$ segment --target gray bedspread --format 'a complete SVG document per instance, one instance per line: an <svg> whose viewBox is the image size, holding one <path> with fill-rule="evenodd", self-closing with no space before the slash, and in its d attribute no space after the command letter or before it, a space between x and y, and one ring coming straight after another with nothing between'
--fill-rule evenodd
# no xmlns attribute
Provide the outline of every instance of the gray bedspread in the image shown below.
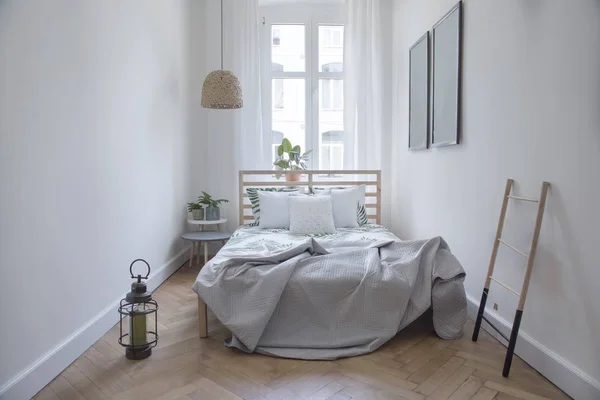
<svg viewBox="0 0 600 400"><path fill-rule="evenodd" d="M249 352L254 351L275 356L305 359L334 359L373 352L432 306L435 332L441 337L449 339L461 337L466 318L466 299L463 284L465 272L441 237L426 240L402 241L381 226L370 225L361 228L342 230L335 234L315 237L291 234L284 230L262 230L258 228L242 227L236 231L229 242L199 273L193 289L233 335L225 344Z"/></svg>

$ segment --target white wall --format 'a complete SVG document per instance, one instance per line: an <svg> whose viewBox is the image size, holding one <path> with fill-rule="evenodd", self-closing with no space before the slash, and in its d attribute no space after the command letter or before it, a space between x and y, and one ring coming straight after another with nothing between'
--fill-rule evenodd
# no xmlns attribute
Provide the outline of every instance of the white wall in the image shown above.
<svg viewBox="0 0 600 400"><path fill-rule="evenodd" d="M443 235L467 271L466 287L468 295L479 301L492 246L506 178L515 178L515 193L537 197L542 180L550 181L551 185L534 271L522 324L522 332L559 357L559 361L579 372L588 380L600 381L600 310L596 284L600 279L597 250L600 215L598 211L600 156L600 3L596 0L495 1L491 0L468 0L464 5L463 110L462 143L458 146L415 152L407 152L408 80L408 48L455 4L456 0L396 1L394 62L396 95L393 149L403 154L392 157L393 185L393 229L405 239ZM535 212L534 204L510 206L505 237L520 249L528 250ZM502 248L497 262L497 276L516 288L521 286L524 260ZM517 299L494 285L487 304L500 303L499 316L512 324Z"/></svg>
<svg viewBox="0 0 600 400"><path fill-rule="evenodd" d="M185 229L185 201L189 199L190 171L188 145L187 78L187 1L141 0L124 2L60 0L45 2L30 0L5 0L0 2L0 332L0 394L38 360L54 350L123 295L129 288L128 266L137 257L146 258L156 273L185 248L178 235ZM108 310L110 319L117 320L116 307Z"/></svg>

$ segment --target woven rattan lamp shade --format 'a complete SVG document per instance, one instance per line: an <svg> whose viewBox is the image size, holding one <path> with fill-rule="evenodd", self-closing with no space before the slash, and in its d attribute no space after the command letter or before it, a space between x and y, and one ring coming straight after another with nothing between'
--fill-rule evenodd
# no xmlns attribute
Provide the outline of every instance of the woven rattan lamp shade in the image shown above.
<svg viewBox="0 0 600 400"><path fill-rule="evenodd" d="M208 74L204 81L202 91L201 106L205 108L214 109L237 109L243 107L243 102L242 91L239 80L232 72L224 70L215 70Z"/></svg>

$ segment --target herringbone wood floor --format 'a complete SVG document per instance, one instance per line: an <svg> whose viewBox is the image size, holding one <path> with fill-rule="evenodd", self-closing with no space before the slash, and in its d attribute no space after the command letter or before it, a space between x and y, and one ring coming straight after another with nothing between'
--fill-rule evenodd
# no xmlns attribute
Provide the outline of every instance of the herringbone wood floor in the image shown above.
<svg viewBox="0 0 600 400"><path fill-rule="evenodd" d="M372 354L330 362L281 359L255 354L247 354L222 346L228 331L213 318L209 318L209 339L199 339L196 314L197 298L190 288L198 272L197 268L190 269L186 266L173 275L153 295L159 303L159 343L150 358L136 362L125 360L123 349L117 343L118 325L112 329L40 392L34 399L184 399L188 400L229 399L407 399L411 400L432 399L497 399L567 399L569 398L516 356L509 379L503 378L500 373L506 348L482 331L478 344L470 341L473 324L470 320L463 339L445 342L435 336L430 325L425 319L401 332L391 341Z"/></svg>

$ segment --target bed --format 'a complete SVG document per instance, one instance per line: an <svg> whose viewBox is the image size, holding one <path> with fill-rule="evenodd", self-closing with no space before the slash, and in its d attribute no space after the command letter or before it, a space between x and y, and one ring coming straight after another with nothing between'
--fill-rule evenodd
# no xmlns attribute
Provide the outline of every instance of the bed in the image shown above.
<svg viewBox="0 0 600 400"><path fill-rule="evenodd" d="M328 360L373 352L429 309L433 308L433 325L439 337L450 339L461 337L466 318L466 299L463 284L465 273L441 236L424 240L403 241L381 225L381 172L362 171L303 171L304 179L296 183L275 179L272 171L239 171L239 217L245 223L236 230L229 241L201 270L192 288L198 295L199 337L208 337L207 306L233 335L224 344L248 352L257 352L280 357ZM248 224L254 220L246 188L292 187L311 190L321 187L341 188L364 184L365 194L366 223L353 228L337 228L335 232L324 234L294 234L286 229L265 229Z"/></svg>

